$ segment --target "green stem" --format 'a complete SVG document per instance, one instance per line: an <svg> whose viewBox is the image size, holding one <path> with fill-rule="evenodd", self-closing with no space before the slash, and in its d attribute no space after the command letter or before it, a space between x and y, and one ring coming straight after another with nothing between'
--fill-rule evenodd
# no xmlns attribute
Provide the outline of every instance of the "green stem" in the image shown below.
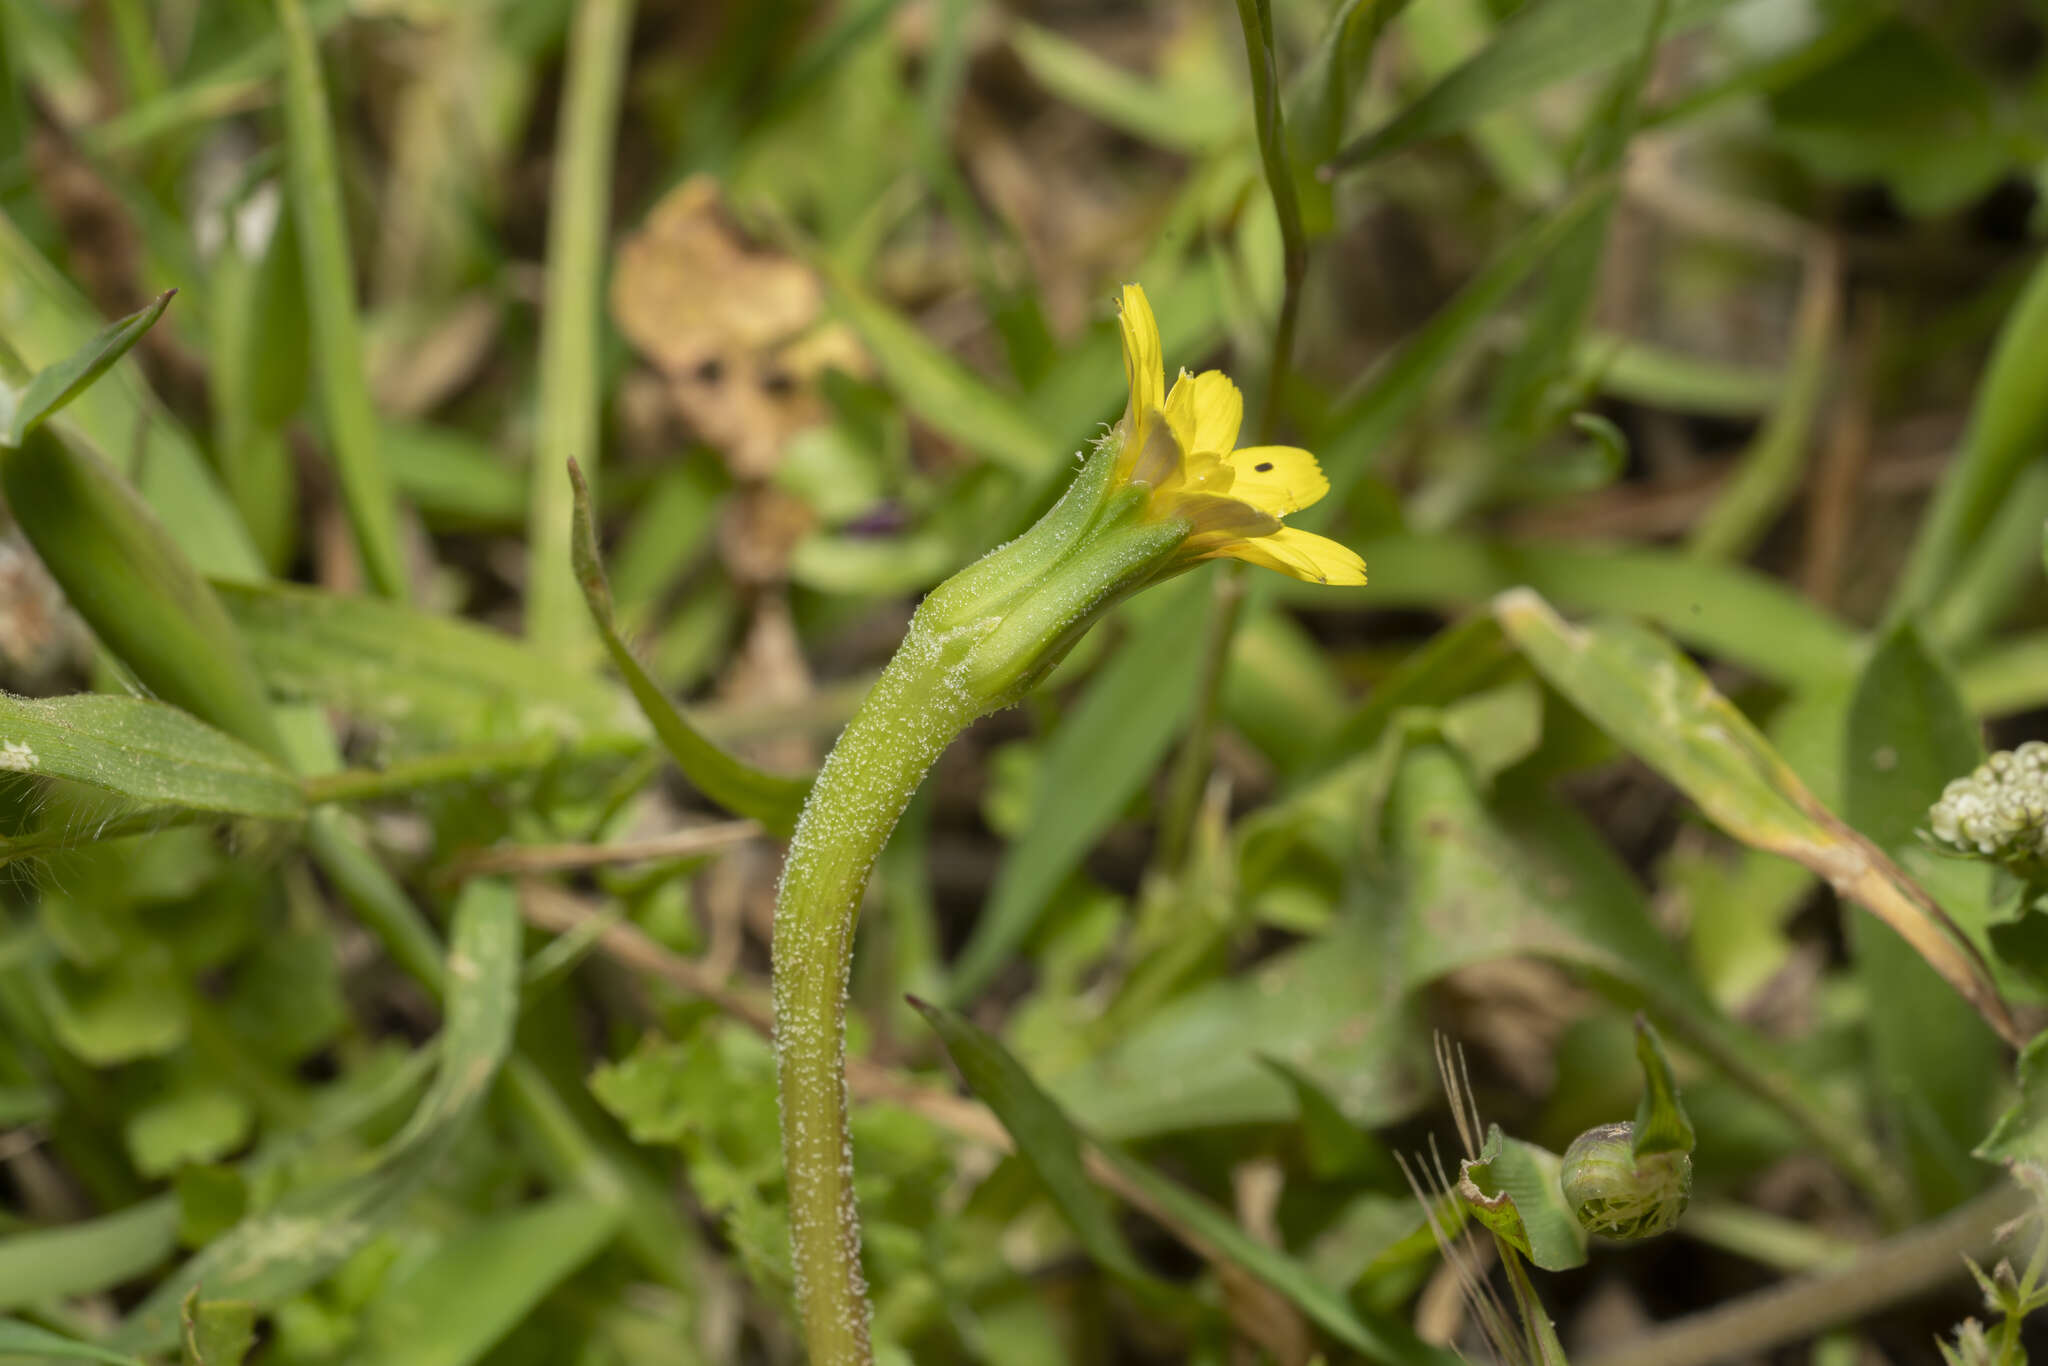
<svg viewBox="0 0 2048 1366"><path fill-rule="evenodd" d="M946 664L946 642L927 623L914 621L905 641L830 753L798 821L783 874L773 932L775 1033L782 1102L782 1140L787 1175L796 1286L812 1366L864 1366L871 1361L865 1284L859 1264L860 1233L853 1189L844 1077L846 996L854 928L870 871L909 799L940 752L984 707L956 683Z"/></svg>
<svg viewBox="0 0 2048 1366"><path fill-rule="evenodd" d="M1251 78L1259 148L1282 237L1283 289L1257 429L1258 445L1272 441L1290 368L1307 262L1307 242L1289 155L1281 105L1269 0L1237 0ZM1173 875L1180 870L1211 767L1218 709L1234 633L1242 616L1244 565L1233 562L1215 579L1214 596L1190 730L1176 759L1161 829L1157 866Z"/></svg>
<svg viewBox="0 0 2048 1366"><path fill-rule="evenodd" d="M305 776L301 781L309 803L369 801L407 795L424 788L461 783L476 783L537 772L557 762L595 762L632 758L646 751L644 739L628 734L597 735L575 743L548 734L517 742L465 747L396 762L383 769L353 769Z"/></svg>
<svg viewBox="0 0 2048 1366"><path fill-rule="evenodd" d="M571 35L548 229L548 252L540 362L539 433L532 474L529 528L527 635L545 648L586 652L595 640L571 565L572 497L559 473L568 459L577 458L594 481L598 468L600 299L611 191L612 150L634 9L633 0L582 0Z"/></svg>

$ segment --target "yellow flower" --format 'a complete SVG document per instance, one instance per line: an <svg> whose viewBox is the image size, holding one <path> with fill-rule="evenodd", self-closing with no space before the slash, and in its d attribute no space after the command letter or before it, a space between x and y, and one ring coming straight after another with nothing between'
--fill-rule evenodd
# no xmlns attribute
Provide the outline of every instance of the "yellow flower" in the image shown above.
<svg viewBox="0 0 2048 1366"><path fill-rule="evenodd" d="M1361 585L1367 581L1363 559L1337 541L1283 525L1282 518L1318 501L1330 488L1311 452L1286 445L1235 448L1243 413L1243 395L1220 370L1191 375L1183 369L1169 393L1165 390L1159 329L1142 287L1131 283L1122 290L1121 317L1124 362L1130 397L1119 430L1121 446L1111 486L1150 488L1146 512L1153 519L1181 519L1191 528L1178 559L1236 558L1317 583Z"/></svg>

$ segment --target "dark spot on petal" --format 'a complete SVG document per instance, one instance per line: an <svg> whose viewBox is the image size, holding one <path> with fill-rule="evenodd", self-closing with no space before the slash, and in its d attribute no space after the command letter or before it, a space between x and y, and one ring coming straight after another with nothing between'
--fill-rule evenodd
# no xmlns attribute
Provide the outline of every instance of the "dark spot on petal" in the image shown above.
<svg viewBox="0 0 2048 1366"><path fill-rule="evenodd" d="M783 398L795 393L797 386L797 382L794 376L785 371L775 370L770 372L763 378L763 390L773 397Z"/></svg>
<svg viewBox="0 0 2048 1366"><path fill-rule="evenodd" d="M1274 467L1273 462L1261 462L1255 465L1255 471L1259 473L1267 473L1272 471Z"/></svg>
<svg viewBox="0 0 2048 1366"><path fill-rule="evenodd" d="M695 378L704 384L716 384L721 380L723 373L723 365L719 358L713 357L705 360L696 368Z"/></svg>

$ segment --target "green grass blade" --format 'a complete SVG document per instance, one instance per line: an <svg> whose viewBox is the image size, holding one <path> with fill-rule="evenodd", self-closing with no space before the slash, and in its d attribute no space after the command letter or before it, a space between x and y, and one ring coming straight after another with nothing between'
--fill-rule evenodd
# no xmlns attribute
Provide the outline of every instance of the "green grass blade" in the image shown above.
<svg viewBox="0 0 2048 1366"><path fill-rule="evenodd" d="M1864 647L1850 627L1763 575L1739 567L1708 564L1671 551L1584 543L1495 541L1464 537L1407 535L1374 539L1358 547L1372 566L1372 580L1366 587L1343 589L1347 602L1457 612L1487 603L1497 594L1522 584L1574 610L1620 613L1651 620L1681 641L1776 681L1796 685L1847 680L1858 670ZM1338 591L1282 582L1281 598L1301 605L1334 603Z"/></svg>
<svg viewBox="0 0 2048 1366"><path fill-rule="evenodd" d="M19 446L25 433L63 408L127 353L161 316L176 291L166 291L144 308L109 325L72 356L37 373L16 398L3 440L5 445Z"/></svg>
<svg viewBox="0 0 2048 1366"><path fill-rule="evenodd" d="M144 1366L137 1357L81 1342L14 1319L0 1319L0 1357L55 1358L113 1363L117 1366Z"/></svg>
<svg viewBox="0 0 2048 1366"><path fill-rule="evenodd" d="M315 31L300 0L274 0L285 54L288 184L300 240L316 362L332 459L363 571L373 590L399 600L409 595L397 508L379 440L378 425L366 379L363 342L356 310L356 276L349 247L337 151Z"/></svg>
<svg viewBox="0 0 2048 1366"><path fill-rule="evenodd" d="M1192 577L1157 596L1165 598L1091 684L1087 695L1062 722L1045 755L1036 802L1027 829L1006 854L983 911L953 967L947 998L957 1004L980 992L1030 935L1057 890L1097 840L1147 781L1181 729L1193 704L1196 679L1184 663L1188 642L1199 638L1208 598L1205 581Z"/></svg>
<svg viewBox="0 0 2048 1366"><path fill-rule="evenodd" d="M1232 1217L1112 1146L1090 1141L994 1037L957 1015L919 1003L967 1081L990 1106L1050 1188L1058 1180L1056 1197L1071 1220L1095 1222L1097 1236L1115 1236L1093 1184L1077 1190L1075 1182L1087 1182L1077 1155L1090 1145L1130 1189L1140 1192L1155 1215L1166 1219L1211 1261L1237 1269L1285 1297L1334 1338L1375 1360L1401 1366L1448 1366L1457 1359L1424 1346L1396 1324L1367 1322L1336 1292L1283 1251L1268 1247L1247 1236Z"/></svg>
<svg viewBox="0 0 2048 1366"><path fill-rule="evenodd" d="M732 811L753 818L775 834L786 836L793 830L812 780L771 774L736 759L709 739L681 713L649 676L615 628L609 591L597 552L586 487L575 461L569 462L569 477L573 487L573 556L575 572L591 618L606 649L655 732L686 777L710 799Z"/></svg>
<svg viewBox="0 0 2048 1366"><path fill-rule="evenodd" d="M578 1196L567 1196L483 1220L455 1235L401 1277L394 1277L363 1310L362 1342L351 1360L359 1366L467 1366L481 1358L555 1287L602 1248L618 1229L622 1209Z"/></svg>
<svg viewBox="0 0 2048 1366"><path fill-rule="evenodd" d="M1085 1172L1081 1137L1055 1103L1034 1082L996 1038L959 1014L912 997L910 1003L934 1030L969 1089L995 1111L1091 1258L1127 1284L1161 1293L1166 1288L1142 1267L1123 1235L1110 1203Z"/></svg>
<svg viewBox="0 0 2048 1366"><path fill-rule="evenodd" d="M147 1273L165 1261L176 1249L179 1212L175 1197L161 1195L113 1213L71 1224L16 1233L0 1239L0 1310L12 1310L72 1297L95 1294Z"/></svg>
<svg viewBox="0 0 2048 1366"><path fill-rule="evenodd" d="M111 466L130 478L193 563L207 573L259 578L263 565L235 509L214 478L202 453L149 389L132 360L117 363L66 407L62 424L90 443ZM66 278L35 247L8 216L0 212L0 299L7 320L4 341L31 367L50 367L89 345L105 324Z"/></svg>
<svg viewBox="0 0 2048 1366"><path fill-rule="evenodd" d="M552 184L540 363L539 428L530 474L527 562L526 635L544 650L573 659L590 653L591 633L569 562L574 514L558 471L573 458L595 474L599 466L599 347L614 143L634 8L633 0L583 0L572 25Z"/></svg>
<svg viewBox="0 0 2048 1366"><path fill-rule="evenodd" d="M1370 459L1421 405L1431 384L1448 362L1475 339L1483 322L1563 243L1605 202L1613 187L1598 181L1578 191L1555 212L1527 226L1424 325L1340 398L1322 423L1315 447L1331 482L1331 494L1294 521L1315 530L1328 526L1366 471Z"/></svg>
<svg viewBox="0 0 2048 1366"><path fill-rule="evenodd" d="M1457 132L1481 116L1511 106L1555 84L1613 65L1640 47L1640 0L1537 0L1501 26L1493 41L1434 85L1389 122L1345 147L1329 164L1332 170L1352 169L1415 143ZM1675 0L1665 32L1672 38L1700 26L1733 4L1735 0Z"/></svg>
<svg viewBox="0 0 2048 1366"><path fill-rule="evenodd" d="M1716 498L1692 529L1687 548L1706 559L1741 559L1753 549L1795 495L1806 470L1806 456L1827 389L1841 308L1841 268L1833 250L1819 250L1809 255L1805 285L1793 325L1793 337L1784 383L1775 407Z"/></svg>
<svg viewBox="0 0 2048 1366"><path fill-rule="evenodd" d="M1961 448L1947 470L1929 510L1924 517L1888 609L1894 619L1924 611L1948 583L1970 547L1982 533L2024 465L2048 448L2048 384L2042 383L2042 356L2048 354L2048 256L2043 256L2006 317L1987 369L1978 386Z"/></svg>
<svg viewBox="0 0 2048 1366"><path fill-rule="evenodd" d="M814 254L811 262L824 273L835 309L869 347L883 376L909 410L939 432L994 463L1036 481L1068 467L1072 451L1018 403L933 343L925 334L825 256Z"/></svg>

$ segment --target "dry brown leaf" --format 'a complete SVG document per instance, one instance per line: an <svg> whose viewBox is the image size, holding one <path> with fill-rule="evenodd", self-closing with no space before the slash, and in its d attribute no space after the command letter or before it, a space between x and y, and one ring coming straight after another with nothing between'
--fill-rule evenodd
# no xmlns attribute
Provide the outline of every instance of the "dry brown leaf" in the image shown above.
<svg viewBox="0 0 2048 1366"><path fill-rule="evenodd" d="M622 333L666 378L674 407L697 435L723 453L736 477L746 483L771 476L791 435L824 420L816 383L827 367L864 375L869 367L858 343L841 325L822 322L824 291L815 274L800 261L749 241L732 220L716 180L700 174L683 182L656 204L640 231L621 244L610 292L611 312Z"/></svg>

